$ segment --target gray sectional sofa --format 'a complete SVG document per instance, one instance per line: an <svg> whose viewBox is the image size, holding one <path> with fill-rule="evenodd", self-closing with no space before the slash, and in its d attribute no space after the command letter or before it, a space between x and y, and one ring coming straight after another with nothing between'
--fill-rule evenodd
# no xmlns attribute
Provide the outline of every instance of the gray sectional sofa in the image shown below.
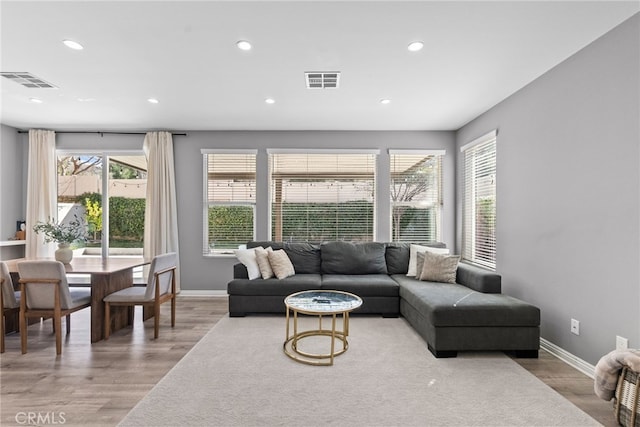
<svg viewBox="0 0 640 427"><path fill-rule="evenodd" d="M337 241L319 244L271 242L248 242L248 249L259 246L285 250L294 267L296 275L281 279L274 278L249 280L246 267L242 264L234 265L234 279L228 283L230 317L238 317L253 313L285 313L284 297L296 292L313 289L327 289L351 292L361 297L364 304L353 313L378 314L384 317L397 317L401 314L427 343L430 351L437 357L455 357L458 351L477 351L490 350L513 351L519 357L538 357L540 312L537 307L501 293L501 278L498 274L464 263L458 263L455 284L421 281L407 275L411 245L404 243L353 243ZM429 246L441 247L445 246L437 243Z"/></svg>

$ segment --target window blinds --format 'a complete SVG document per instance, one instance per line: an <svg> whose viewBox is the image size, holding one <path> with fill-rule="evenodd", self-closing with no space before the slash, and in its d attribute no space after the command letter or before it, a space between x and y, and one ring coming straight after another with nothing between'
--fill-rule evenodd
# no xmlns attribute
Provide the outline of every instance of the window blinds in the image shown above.
<svg viewBox="0 0 640 427"><path fill-rule="evenodd" d="M440 241L442 201L442 153L424 152L404 152L400 150L390 152L390 197L391 211L392 241L401 242L423 242Z"/></svg>
<svg viewBox="0 0 640 427"><path fill-rule="evenodd" d="M203 151L203 158L205 174L204 215L204 229L206 230L203 248L203 254L231 252L231 250L254 239L256 187L256 155L254 151L213 152Z"/></svg>
<svg viewBox="0 0 640 427"><path fill-rule="evenodd" d="M349 152L297 152L285 153L269 153L271 190L272 239L276 241L300 241L321 242L327 240L373 241L375 176L375 166L376 154L372 152L359 153Z"/></svg>
<svg viewBox="0 0 640 427"><path fill-rule="evenodd" d="M464 157L464 190L463 211L462 258L467 261L491 269L495 270L496 266L496 133L492 132L462 148Z"/></svg>

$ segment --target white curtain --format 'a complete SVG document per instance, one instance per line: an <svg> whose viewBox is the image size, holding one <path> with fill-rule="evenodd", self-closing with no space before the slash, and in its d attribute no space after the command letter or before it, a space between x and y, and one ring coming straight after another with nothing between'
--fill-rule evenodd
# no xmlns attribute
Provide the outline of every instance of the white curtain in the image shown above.
<svg viewBox="0 0 640 427"><path fill-rule="evenodd" d="M33 226L39 221L46 221L50 218L57 220L56 158L55 143L55 132L44 130L32 130L29 133L28 171L26 214L26 245L25 254L27 258L44 257L51 257L55 248L55 243L45 244L43 235L33 232Z"/></svg>
<svg viewBox="0 0 640 427"><path fill-rule="evenodd" d="M150 259L155 256L169 252L176 252L178 256L178 267L179 265L178 224L172 134L168 132L148 132L145 137L143 147L148 166L145 218L144 247L144 256ZM180 290L179 273L179 267L176 279L177 290Z"/></svg>

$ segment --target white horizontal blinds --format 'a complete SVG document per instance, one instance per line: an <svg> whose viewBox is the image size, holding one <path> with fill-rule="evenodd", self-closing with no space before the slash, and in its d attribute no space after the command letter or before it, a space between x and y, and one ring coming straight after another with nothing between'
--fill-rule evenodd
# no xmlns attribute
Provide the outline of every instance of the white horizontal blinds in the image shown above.
<svg viewBox="0 0 640 427"><path fill-rule="evenodd" d="M205 254L229 252L254 239L256 188L256 154L252 152L203 153L206 173L205 210L206 237L203 249Z"/></svg>
<svg viewBox="0 0 640 427"><path fill-rule="evenodd" d="M495 270L496 266L496 137L494 132L476 144L470 144L463 148L464 162L464 184L462 258L472 263Z"/></svg>
<svg viewBox="0 0 640 427"><path fill-rule="evenodd" d="M398 242L423 242L440 241L442 201L442 154L416 153L404 154L400 151L390 152L390 200L391 208L392 240Z"/></svg>
<svg viewBox="0 0 640 427"><path fill-rule="evenodd" d="M297 153L270 153L271 200L272 212L272 239L276 241L300 241L321 242L327 240L373 241L375 172L376 154L344 152L332 153Z"/></svg>

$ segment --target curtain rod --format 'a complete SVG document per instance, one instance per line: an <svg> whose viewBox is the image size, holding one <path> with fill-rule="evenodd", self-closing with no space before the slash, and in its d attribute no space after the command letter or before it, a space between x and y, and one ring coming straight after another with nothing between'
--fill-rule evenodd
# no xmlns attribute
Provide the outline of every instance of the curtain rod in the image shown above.
<svg viewBox="0 0 640 427"><path fill-rule="evenodd" d="M125 132L103 131L53 131L57 134L100 134L102 137L104 134L127 135L146 135L147 132ZM170 133L174 136L187 136L187 133ZM18 134L23 134L28 133L28 131L22 130L18 130Z"/></svg>

